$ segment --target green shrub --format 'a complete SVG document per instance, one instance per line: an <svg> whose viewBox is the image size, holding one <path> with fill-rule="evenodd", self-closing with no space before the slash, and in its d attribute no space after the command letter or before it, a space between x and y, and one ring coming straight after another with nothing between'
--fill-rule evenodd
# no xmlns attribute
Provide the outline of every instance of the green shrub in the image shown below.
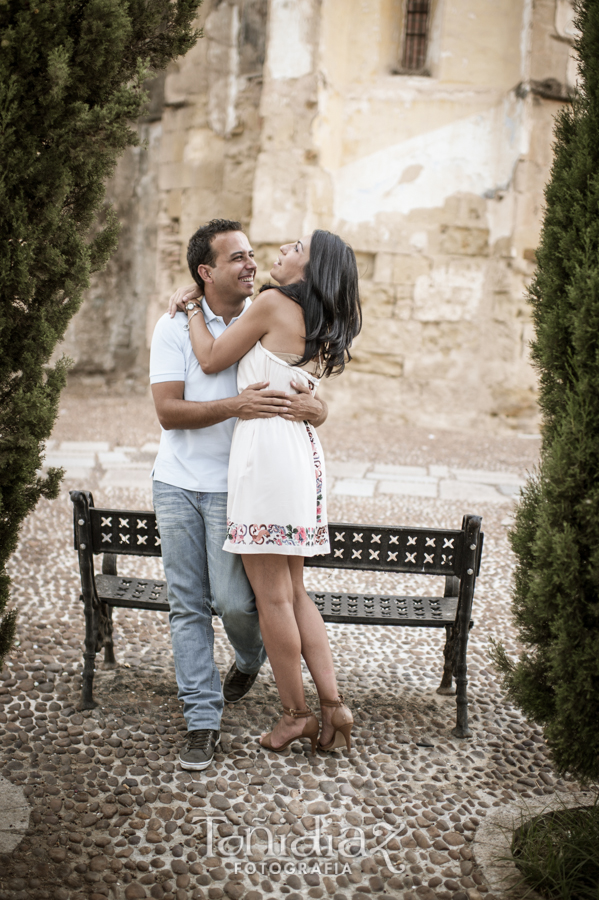
<svg viewBox="0 0 599 900"><path fill-rule="evenodd" d="M510 696L530 718L542 724L558 769L588 781L599 779L599 3L583 0L576 7L581 36L577 43L581 82L577 97L557 117L554 165L546 192L546 211L538 254L538 269L530 290L536 333L532 356L540 376L540 405L543 417L541 458L538 471L524 490L510 541L517 558L513 607L520 638L526 649L514 666L499 646L495 655Z"/></svg>
<svg viewBox="0 0 599 900"><path fill-rule="evenodd" d="M6 562L16 546L20 525L41 496L55 497L59 488L60 470L49 471L47 478L38 477L45 439L50 436L65 378L65 362L49 367L49 358L78 307L90 274L104 266L117 242L119 226L109 209L103 215L103 225L96 227L104 198L104 185L123 149L138 142L130 123L138 117L146 100L142 80L194 45L199 35L191 25L202 0L0 0L0 589L0 617L10 596ZM0 618L0 667L15 634L15 612Z"/></svg>

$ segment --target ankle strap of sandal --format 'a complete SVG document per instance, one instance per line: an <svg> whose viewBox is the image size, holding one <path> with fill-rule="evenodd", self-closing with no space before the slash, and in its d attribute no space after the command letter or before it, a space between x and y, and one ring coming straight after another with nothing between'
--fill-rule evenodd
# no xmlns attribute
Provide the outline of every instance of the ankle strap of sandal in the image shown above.
<svg viewBox="0 0 599 900"><path fill-rule="evenodd" d="M341 694L339 694L339 699L335 700L320 699L320 705L327 707L341 707L344 703L344 696Z"/></svg>
<svg viewBox="0 0 599 900"><path fill-rule="evenodd" d="M282 708L284 713L293 718L306 718L312 716L313 714L312 710L308 708L302 709L304 710L299 709L287 708L283 706Z"/></svg>

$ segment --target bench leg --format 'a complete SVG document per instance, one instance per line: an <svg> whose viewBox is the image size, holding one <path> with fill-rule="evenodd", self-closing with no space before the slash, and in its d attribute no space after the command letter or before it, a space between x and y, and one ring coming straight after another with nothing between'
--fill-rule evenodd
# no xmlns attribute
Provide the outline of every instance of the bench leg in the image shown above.
<svg viewBox="0 0 599 900"><path fill-rule="evenodd" d="M456 726L452 731L453 736L460 738L468 738L473 736L468 724L468 701L467 688L468 684L467 671L467 649L468 637L471 624L470 622L463 637L459 642L457 663L455 668L456 686L456 706L457 710L456 721Z"/></svg>
<svg viewBox="0 0 599 900"><path fill-rule="evenodd" d="M116 665L116 660L114 655L113 632L112 607L107 604L100 604L101 610L101 620L102 642L104 646L104 662L108 665ZM115 554L104 553L102 561L102 573L115 576L118 574L117 569L117 558Z"/></svg>
<svg viewBox="0 0 599 900"><path fill-rule="evenodd" d="M114 653L113 634L112 607L107 604L100 604L101 611L104 651L104 663L108 666L112 666L116 665L116 661Z"/></svg>
<svg viewBox="0 0 599 900"><path fill-rule="evenodd" d="M97 642L96 612L94 608L92 597L90 596L86 598L81 598L84 604L85 626L85 640L84 663L82 678L82 709L93 709L98 705L93 698L93 681L94 677Z"/></svg>
<svg viewBox="0 0 599 900"><path fill-rule="evenodd" d="M465 662L457 665L457 689L456 704L457 708L456 727L452 730L452 734L456 737L461 738L467 738L473 736L468 726L467 669Z"/></svg>
<svg viewBox="0 0 599 900"><path fill-rule="evenodd" d="M457 645L455 654L456 702L457 711L455 728L451 731L453 736L459 738L470 738L472 734L468 726L467 661L467 652L469 633L472 624L471 617L474 589L481 549L480 536L481 518L476 516L465 515L462 524L464 532L464 548L463 569L459 584L458 602L454 627L457 640Z"/></svg>
<svg viewBox="0 0 599 900"><path fill-rule="evenodd" d="M441 695L454 695L456 691L453 685L453 675L455 655L457 631L452 625L445 625L446 635L446 639L444 649L444 664L442 680L436 692Z"/></svg>

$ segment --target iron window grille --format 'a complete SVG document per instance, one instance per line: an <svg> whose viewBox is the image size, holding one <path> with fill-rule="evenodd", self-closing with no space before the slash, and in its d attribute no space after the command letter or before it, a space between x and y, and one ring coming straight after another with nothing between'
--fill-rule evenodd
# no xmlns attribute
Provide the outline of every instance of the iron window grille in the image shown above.
<svg viewBox="0 0 599 900"><path fill-rule="evenodd" d="M401 65L401 71L405 73L417 73L426 74L425 70L428 45L428 35L431 4L430 0L406 0L405 11L405 23L403 49Z"/></svg>

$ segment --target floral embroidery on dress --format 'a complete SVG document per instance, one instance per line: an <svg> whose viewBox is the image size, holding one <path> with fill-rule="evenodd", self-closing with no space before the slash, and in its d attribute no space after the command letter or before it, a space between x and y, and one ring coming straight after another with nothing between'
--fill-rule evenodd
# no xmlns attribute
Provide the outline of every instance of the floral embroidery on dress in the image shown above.
<svg viewBox="0 0 599 900"><path fill-rule="evenodd" d="M246 534L248 529L246 525L241 525L228 521L227 524L227 533L226 540L227 540L233 543L243 543Z"/></svg>
<svg viewBox="0 0 599 900"><path fill-rule="evenodd" d="M322 520L323 486L322 469L322 465L315 441L309 423L304 422L312 447L316 481L316 523L320 524Z"/></svg>
<svg viewBox="0 0 599 900"><path fill-rule="evenodd" d="M248 545L252 544L263 545L292 546L310 547L324 544L328 539L328 529L324 527L313 528L309 527L288 525L284 526L276 524L252 524L248 526L244 524L238 524L228 520L226 540L231 543Z"/></svg>

